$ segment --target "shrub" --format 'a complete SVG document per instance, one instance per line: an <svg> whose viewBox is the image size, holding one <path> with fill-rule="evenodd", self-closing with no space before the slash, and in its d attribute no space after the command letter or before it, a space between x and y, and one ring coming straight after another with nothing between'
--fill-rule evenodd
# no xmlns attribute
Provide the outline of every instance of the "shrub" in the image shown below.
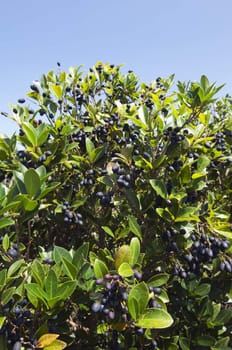
<svg viewBox="0 0 232 350"><path fill-rule="evenodd" d="M232 264L231 251L232 125L230 97L214 99L219 89L203 75L200 82L178 83L176 93L171 90L173 76L167 79L157 78L148 85L140 83L132 70L123 75L119 66L98 63L84 75L79 68L70 68L69 73L52 71L42 76L41 82L31 86L27 96L34 105L33 111L21 98L12 109L11 117L17 124L20 131L9 137L3 135L0 139L0 206L1 252L0 289L1 297L0 320L0 349L6 349L100 349L182 349L232 349L231 334Z"/></svg>

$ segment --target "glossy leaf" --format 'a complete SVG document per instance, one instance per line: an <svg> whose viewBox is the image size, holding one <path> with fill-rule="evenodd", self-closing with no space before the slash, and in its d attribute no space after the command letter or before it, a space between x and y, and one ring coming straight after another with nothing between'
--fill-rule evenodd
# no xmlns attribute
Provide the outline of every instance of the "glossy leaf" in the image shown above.
<svg viewBox="0 0 232 350"><path fill-rule="evenodd" d="M136 326L144 328L151 328L160 329L169 327L173 324L173 320L170 314L165 311L161 309L155 309L155 308L147 311L140 317L136 323Z"/></svg>
<svg viewBox="0 0 232 350"><path fill-rule="evenodd" d="M27 122L23 122L22 124L22 128L26 136L28 141L30 142L31 146L37 146L37 135L36 130L31 123Z"/></svg>
<svg viewBox="0 0 232 350"><path fill-rule="evenodd" d="M130 306L134 304L135 303L131 301L135 299L138 304L138 311L135 318L133 314L133 317L136 319L143 313L147 305L149 298L149 292L146 284L144 283L146 282L141 282L132 288L128 296L128 306L130 314L132 309L134 309ZM134 312L133 310L132 313Z"/></svg>
<svg viewBox="0 0 232 350"><path fill-rule="evenodd" d="M128 263L125 262L121 264L118 269L118 273L123 277L127 277L132 276L134 272L133 271L131 267Z"/></svg>
<svg viewBox="0 0 232 350"><path fill-rule="evenodd" d="M139 238L141 239L142 237L141 228L136 219L134 216L129 216L128 219L129 223L129 227L131 231L132 232Z"/></svg>
<svg viewBox="0 0 232 350"><path fill-rule="evenodd" d="M71 280L75 280L75 279L77 275L77 268L68 260L64 257L63 256L62 261L64 270L67 275L68 276L69 276Z"/></svg>
<svg viewBox="0 0 232 350"><path fill-rule="evenodd" d="M58 283L57 277L54 271L53 270L49 270L48 274L45 281L45 287L46 293L47 293L49 298L51 298L56 295L56 294Z"/></svg>
<svg viewBox="0 0 232 350"><path fill-rule="evenodd" d="M168 275L170 274L164 273L159 273L155 275L150 278L147 282L148 285L154 287L159 287L165 285L168 281L170 276Z"/></svg>
<svg viewBox="0 0 232 350"><path fill-rule="evenodd" d="M59 336L59 334L55 334L47 333L49 334L45 334L39 338L37 343L36 346L38 348L43 348L48 346L52 344L52 341L53 343L55 339L56 340Z"/></svg>
<svg viewBox="0 0 232 350"><path fill-rule="evenodd" d="M41 183L40 182L40 178L36 171L33 169L29 169L25 172L24 177L24 181L27 192L28 193L30 197L34 198L39 194L40 190Z"/></svg>
<svg viewBox="0 0 232 350"><path fill-rule="evenodd" d="M117 249L115 256L115 266L117 270L123 262L128 263L130 262L131 251L129 245L124 245Z"/></svg>
<svg viewBox="0 0 232 350"><path fill-rule="evenodd" d="M130 259L129 261L131 265L133 265L137 263L140 253L140 243L138 238L137 237L133 237L131 240L130 245Z"/></svg>
<svg viewBox="0 0 232 350"><path fill-rule="evenodd" d="M10 226L14 224L14 220L10 218L3 217L1 218L0 219L0 229Z"/></svg>
<svg viewBox="0 0 232 350"><path fill-rule="evenodd" d="M94 272L97 279L100 278L102 278L109 272L107 267L104 262L98 259L96 259L94 263Z"/></svg>
<svg viewBox="0 0 232 350"><path fill-rule="evenodd" d="M53 92L57 99L61 99L62 95L62 89L60 85L53 84L52 86L51 84L51 88Z"/></svg>
<svg viewBox="0 0 232 350"><path fill-rule="evenodd" d="M62 350L66 348L67 347L67 343L65 343L65 342L58 339L57 339L50 344L50 345L45 347L44 350Z"/></svg>
<svg viewBox="0 0 232 350"><path fill-rule="evenodd" d="M167 198L167 191L164 181L160 180L157 180L153 179L149 181L151 182L150 183L152 187L155 191L157 194L158 195L165 199Z"/></svg>

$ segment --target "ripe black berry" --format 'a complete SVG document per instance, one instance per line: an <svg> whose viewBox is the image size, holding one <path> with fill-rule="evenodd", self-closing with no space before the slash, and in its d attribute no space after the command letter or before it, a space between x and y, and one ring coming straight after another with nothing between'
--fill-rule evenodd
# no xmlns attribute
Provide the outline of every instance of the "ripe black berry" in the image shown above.
<svg viewBox="0 0 232 350"><path fill-rule="evenodd" d="M39 90L37 86L33 84L33 85L30 86L31 90L37 93L39 93Z"/></svg>

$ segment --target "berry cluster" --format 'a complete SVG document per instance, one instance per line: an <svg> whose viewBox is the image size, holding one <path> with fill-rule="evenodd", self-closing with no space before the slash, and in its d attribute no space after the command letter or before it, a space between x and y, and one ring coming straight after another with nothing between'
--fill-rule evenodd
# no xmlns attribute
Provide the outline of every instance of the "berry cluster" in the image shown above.
<svg viewBox="0 0 232 350"><path fill-rule="evenodd" d="M163 233L162 238L166 243L167 245L167 250L171 252L178 252L179 250L177 243L178 235L183 235L187 232L183 229L180 229L178 232L171 228L169 228Z"/></svg>
<svg viewBox="0 0 232 350"><path fill-rule="evenodd" d="M52 152L48 150L49 151L46 151L40 156L38 160L40 164L41 163L44 163L46 161L47 157L51 156L52 154Z"/></svg>
<svg viewBox="0 0 232 350"><path fill-rule="evenodd" d="M31 158L31 154L26 152L22 150L21 150L17 152L17 155L21 163L28 168L34 168L35 166L35 164Z"/></svg>
<svg viewBox="0 0 232 350"><path fill-rule="evenodd" d="M168 166L167 170L175 172L173 171L180 171L180 170L183 165L183 161L182 161L178 159L176 159L172 164Z"/></svg>
<svg viewBox="0 0 232 350"><path fill-rule="evenodd" d="M27 299L20 300L17 305L14 305L15 301L12 297L7 304L2 307L3 314L7 315L7 319L4 324L0 330L0 334L4 335L6 339L8 346L14 350L20 350L22 345L23 344L27 344L26 350L31 350L34 346L34 341L33 336L28 335L28 337L22 338L21 335L25 333L25 329L30 329L32 325L31 313L29 309L25 308L28 303ZM13 310L11 315L10 310Z"/></svg>
<svg viewBox="0 0 232 350"><path fill-rule="evenodd" d="M127 286L124 284L123 279L120 275L116 274L113 275L107 274L104 279L99 279L95 282L104 287L100 300L95 302L92 306L92 311L95 313L99 313L102 319L108 322L111 321L116 321L126 323L130 318L126 304L126 302L128 295L127 290Z"/></svg>
<svg viewBox="0 0 232 350"><path fill-rule="evenodd" d="M80 148L81 148L81 150L85 151L85 144L86 134L84 130L85 129L79 129L78 131L74 132L71 136L70 143L72 142L76 142L78 143Z"/></svg>
<svg viewBox="0 0 232 350"><path fill-rule="evenodd" d="M122 187L129 189L131 185L130 180L131 182L131 176L128 172L128 174L125 174L125 169L120 167L118 166L120 165L116 165L112 167L113 174L114 173L118 175L117 179L117 183L119 187L124 188Z"/></svg>
<svg viewBox="0 0 232 350"><path fill-rule="evenodd" d="M227 148L225 144L225 137L224 133L220 132L218 132L215 137L216 150L217 149L219 151L225 151Z"/></svg>
<svg viewBox="0 0 232 350"><path fill-rule="evenodd" d="M180 127L176 127L174 128L170 126L163 132L164 138L165 141L170 140L172 144L174 144L183 141L185 139L185 135L189 134L188 133L188 131L186 128L183 132L183 134L180 133L181 129Z"/></svg>
<svg viewBox="0 0 232 350"><path fill-rule="evenodd" d="M102 192L97 192L96 195L100 200L100 202L101 206L106 207L113 207L113 203L111 203L111 200L114 193L115 192L111 191L106 194L105 194Z"/></svg>
<svg viewBox="0 0 232 350"><path fill-rule="evenodd" d="M94 135L99 144L102 144L106 142L107 141L108 131L106 125L101 125L97 127L93 130L93 137Z"/></svg>
<svg viewBox="0 0 232 350"><path fill-rule="evenodd" d="M94 184L95 180L95 173L93 169L89 169L86 173L84 179L80 181L80 186L92 186Z"/></svg>
<svg viewBox="0 0 232 350"><path fill-rule="evenodd" d="M64 215L64 222L67 223L73 224L77 224L81 226L83 225L82 216L82 214L73 211L69 203L69 202L65 201L62 207L62 211Z"/></svg>
<svg viewBox="0 0 232 350"><path fill-rule="evenodd" d="M184 260L187 262L188 266L187 268L180 267L177 263L174 268L174 273L185 279L189 273L193 273L198 274L201 272L201 268L204 264L208 263L212 263L212 260L218 257L220 253L224 252L230 247L230 243L226 238L220 239L213 236L208 236L205 234L201 234L200 238L193 234L191 237L193 241L193 243L189 253L184 256ZM221 262L220 266L220 270L223 271L232 272L232 264L230 260L226 260Z"/></svg>

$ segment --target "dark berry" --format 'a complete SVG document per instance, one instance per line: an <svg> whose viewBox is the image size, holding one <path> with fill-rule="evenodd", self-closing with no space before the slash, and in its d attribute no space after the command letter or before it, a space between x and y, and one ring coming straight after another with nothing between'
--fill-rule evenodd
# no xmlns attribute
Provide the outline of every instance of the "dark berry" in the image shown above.
<svg viewBox="0 0 232 350"><path fill-rule="evenodd" d="M10 250L9 248L7 252L9 256L10 255L12 258L16 258L18 255L18 251L16 249L12 248L10 248Z"/></svg>
<svg viewBox="0 0 232 350"><path fill-rule="evenodd" d="M37 93L39 93L39 90L37 86L33 84L33 85L30 86L31 90Z"/></svg>
<svg viewBox="0 0 232 350"><path fill-rule="evenodd" d="M95 313L96 313L100 311L101 309L101 304L96 302L92 305L91 310Z"/></svg>
<svg viewBox="0 0 232 350"><path fill-rule="evenodd" d="M22 104L25 103L25 99L21 98L19 100L18 98L18 103Z"/></svg>

